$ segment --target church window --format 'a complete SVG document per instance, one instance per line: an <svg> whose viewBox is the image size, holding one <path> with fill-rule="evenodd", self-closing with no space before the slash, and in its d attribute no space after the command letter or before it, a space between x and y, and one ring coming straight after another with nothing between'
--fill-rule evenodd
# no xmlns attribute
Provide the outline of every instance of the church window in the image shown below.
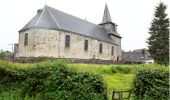
<svg viewBox="0 0 170 100"><path fill-rule="evenodd" d="M100 43L99 48L99 53L102 53L102 43Z"/></svg>
<svg viewBox="0 0 170 100"><path fill-rule="evenodd" d="M24 38L24 45L28 45L28 33L25 33Z"/></svg>
<svg viewBox="0 0 170 100"><path fill-rule="evenodd" d="M117 59L118 62L120 60L120 56L118 56Z"/></svg>
<svg viewBox="0 0 170 100"><path fill-rule="evenodd" d="M65 47L70 47L70 35L66 35L65 38Z"/></svg>
<svg viewBox="0 0 170 100"><path fill-rule="evenodd" d="M114 47L112 45L111 50L111 55L114 55Z"/></svg>
<svg viewBox="0 0 170 100"><path fill-rule="evenodd" d="M84 50L88 51L88 40L85 40Z"/></svg>

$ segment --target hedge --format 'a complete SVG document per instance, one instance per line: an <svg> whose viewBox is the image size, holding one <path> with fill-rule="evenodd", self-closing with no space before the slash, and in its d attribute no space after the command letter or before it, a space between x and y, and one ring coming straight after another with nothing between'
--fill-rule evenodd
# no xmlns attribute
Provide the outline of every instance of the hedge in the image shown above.
<svg viewBox="0 0 170 100"><path fill-rule="evenodd" d="M39 99L40 100L68 100L66 99L73 100L86 100L84 99L93 100L105 100L107 99L107 95L105 86L103 82L102 77L96 75L92 75L88 73L78 73L71 71L66 68L67 64L65 61L56 61L52 62L48 62L35 65L35 68L26 69L16 68L11 68L5 67L0 65L0 97L3 92L6 92L15 91L19 93L20 97L25 98L23 97L29 96L30 98L35 97L37 98L37 94Z"/></svg>
<svg viewBox="0 0 170 100"><path fill-rule="evenodd" d="M158 69L141 69L140 71L139 69L134 80L134 92L137 98L137 99L156 100L168 100L169 94L169 72L168 70Z"/></svg>

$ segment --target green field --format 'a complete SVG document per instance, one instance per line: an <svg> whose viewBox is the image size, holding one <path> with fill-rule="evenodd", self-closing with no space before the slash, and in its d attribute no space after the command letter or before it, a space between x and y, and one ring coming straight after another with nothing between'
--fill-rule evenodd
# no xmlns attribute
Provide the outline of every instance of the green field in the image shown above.
<svg viewBox="0 0 170 100"><path fill-rule="evenodd" d="M115 90L128 90L133 88L133 80L135 77L136 73L138 69L143 69L147 68L152 69L160 68L169 69L166 67L154 64L149 64L131 65L106 65L88 64L67 64L67 68L72 71L79 73L88 73L96 75L101 75L107 88L107 93L109 100L111 100L112 91ZM4 67L2 68L8 67L8 69L23 69L25 70L30 69L36 67L34 66L38 64L39 63L29 64L13 63L11 62L0 60L0 67ZM15 97L18 94L13 93L13 91L9 91L12 93L1 93L0 96L3 95ZM50 62L41 62L42 65L43 63L45 64ZM26 96L25 100L29 99Z"/></svg>

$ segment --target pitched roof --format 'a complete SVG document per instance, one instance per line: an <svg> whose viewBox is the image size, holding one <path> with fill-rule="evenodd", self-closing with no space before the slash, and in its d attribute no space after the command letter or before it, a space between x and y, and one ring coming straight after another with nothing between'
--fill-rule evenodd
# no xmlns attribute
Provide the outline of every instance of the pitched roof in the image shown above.
<svg viewBox="0 0 170 100"><path fill-rule="evenodd" d="M26 24L20 31L23 31L32 28L36 27L37 28L57 29L65 30L68 31L83 35L98 39L103 41L108 42L117 45L119 44L114 43L114 41L107 35L106 31L103 26L94 24L89 22L73 16L65 13L63 12L48 6L46 6L41 10L43 11L39 10L39 13L33 17L33 19Z"/></svg>
<svg viewBox="0 0 170 100"><path fill-rule="evenodd" d="M140 62L148 60L153 60L153 59L150 55L150 54L147 50L143 49L139 49L141 50L135 50L132 52L122 52L122 59L125 61ZM145 50L145 52L142 51Z"/></svg>
<svg viewBox="0 0 170 100"><path fill-rule="evenodd" d="M117 25L114 23L112 21L109 10L107 5L106 3L105 7L102 21L99 25L111 24L111 26L107 26L106 30L110 35L114 35L121 38L120 34L115 30L112 28L114 27L117 28ZM112 25L113 27L111 27Z"/></svg>

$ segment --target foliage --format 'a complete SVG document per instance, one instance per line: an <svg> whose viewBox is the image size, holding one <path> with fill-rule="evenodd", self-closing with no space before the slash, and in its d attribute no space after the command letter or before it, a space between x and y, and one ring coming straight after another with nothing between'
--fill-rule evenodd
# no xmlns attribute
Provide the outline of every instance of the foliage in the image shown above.
<svg viewBox="0 0 170 100"><path fill-rule="evenodd" d="M0 61L4 64L0 64L0 97L4 95L7 97L9 93L16 94L16 96L19 96L19 98L26 98L30 99L33 98L37 98L41 100L59 100L57 99L63 100L67 99L72 100L82 100L86 99L99 100L103 100L107 99L106 90L105 86L104 85L103 80L100 76L87 73L77 73L72 71L67 68L67 63L64 61L57 61L49 62L51 61L41 63L33 64L29 64L33 67L24 69L21 66L25 64L17 64L13 63L16 67L12 67L12 63L8 64L6 61ZM12 95L11 99L16 97ZM27 66L29 65L28 63Z"/></svg>
<svg viewBox="0 0 170 100"><path fill-rule="evenodd" d="M167 14L165 13L166 7L167 9L166 5L163 4L165 3L160 2L160 3L156 8L153 20L151 24L151 26L149 30L150 37L149 37L147 42L149 46L148 45L149 51L151 54L151 55L157 63L162 64L168 64L169 62L169 28L168 30L169 26L169 19L167 18Z"/></svg>
<svg viewBox="0 0 170 100"><path fill-rule="evenodd" d="M132 68L123 66L115 66L117 67L112 67L111 71L113 72L111 73L122 73L126 74L131 73L129 72L133 69Z"/></svg>
<svg viewBox="0 0 170 100"><path fill-rule="evenodd" d="M168 100L169 92L169 74L168 70L158 69L150 70L152 69L142 69L138 71L134 80L134 92L138 99L155 100Z"/></svg>
<svg viewBox="0 0 170 100"><path fill-rule="evenodd" d="M115 90L126 90L133 89L133 81L137 71L139 70L146 69L155 69L160 68L160 70L166 70L169 68L163 65L153 64L142 64L124 65L106 65L88 64L68 64L68 68L71 70L81 73L83 72L86 73L91 73L93 74L102 76L106 85L107 85L107 92L109 100L113 99L112 98L112 91Z"/></svg>
<svg viewBox="0 0 170 100"><path fill-rule="evenodd" d="M0 50L0 59L4 59L5 58L5 54L3 50Z"/></svg>
<svg viewBox="0 0 170 100"><path fill-rule="evenodd" d="M86 64L67 64L66 61L62 60L58 61L48 61L37 63L29 63L25 64L19 63L15 63L3 60L0 60L0 100L1 100L1 96L3 100L8 100L10 95L10 100L16 100L15 98L19 98L18 100L22 99L23 100L40 100L56 98L55 99L61 98L65 98L74 99L74 97L71 98L70 95L74 96L73 92L74 93L76 93L76 96L79 95L78 99L83 99L79 96L81 95L82 97L85 93L89 93L92 91L96 91L95 93L87 94L84 98L88 97L88 99L93 96L93 100L101 100L98 98L105 98L106 94L105 93L107 89L107 99L111 100L112 96L112 91L115 90L128 90L133 88L133 81L137 71L139 70L146 69L156 69L160 68L160 70L167 70L168 68L162 65L152 64L129 65L108 65ZM100 90L105 90L101 93L103 94L98 93L96 89L93 86L97 84L103 84L96 87L98 87L102 86ZM58 83L56 82L61 82L63 81L64 82L62 86L58 87L59 90L56 89ZM71 86L76 86L72 88L76 91L69 90ZM116 72L112 72L114 71L111 69L116 69ZM80 92L81 93L77 94L79 90ZM56 81L57 79L61 81ZM88 88L91 87L92 87L92 89ZM62 90L62 89L66 89L67 90ZM4 79L4 75L6 76ZM10 77L13 76L15 77ZM67 76L69 77L64 77ZM86 86L88 87L87 89Z"/></svg>

